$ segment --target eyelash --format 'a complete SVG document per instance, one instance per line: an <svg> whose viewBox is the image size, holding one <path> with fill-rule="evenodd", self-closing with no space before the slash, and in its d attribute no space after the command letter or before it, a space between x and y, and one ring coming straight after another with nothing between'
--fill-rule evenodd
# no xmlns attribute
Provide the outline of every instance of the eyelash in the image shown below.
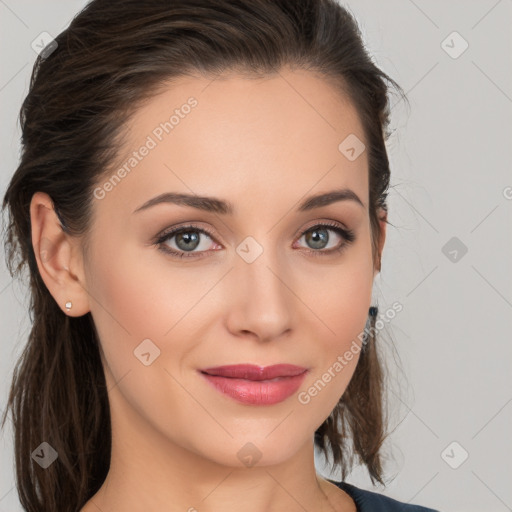
<svg viewBox="0 0 512 512"><path fill-rule="evenodd" d="M164 243L177 234L188 231L196 231L206 235L214 240L213 234L208 230L191 223L191 224L172 229L159 235L154 242L158 249L167 254L179 258L201 258L205 256L200 256L201 252L206 252L208 251L194 252L179 252L169 248ZM318 228L328 228L333 231L342 236L345 240L339 247L326 250L319 250L305 249L314 256L326 256L335 253L340 253L355 240L355 235L354 231L342 228L338 224L328 223L320 223L308 228L300 234L299 239L305 234Z"/></svg>

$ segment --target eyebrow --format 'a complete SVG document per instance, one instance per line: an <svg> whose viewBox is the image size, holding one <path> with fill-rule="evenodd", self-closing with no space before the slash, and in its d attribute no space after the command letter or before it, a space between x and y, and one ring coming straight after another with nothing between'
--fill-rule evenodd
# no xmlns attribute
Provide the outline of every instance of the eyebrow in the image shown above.
<svg viewBox="0 0 512 512"><path fill-rule="evenodd" d="M213 197L200 196L181 193L174 193L170 192L161 194L149 200L132 212L134 213L139 212L161 203L169 203L183 206L187 206L209 212L227 215L233 215L235 208L231 202ZM341 201L354 201L365 209L365 205L353 190L345 188L311 196L301 203L296 211L302 212L307 211Z"/></svg>

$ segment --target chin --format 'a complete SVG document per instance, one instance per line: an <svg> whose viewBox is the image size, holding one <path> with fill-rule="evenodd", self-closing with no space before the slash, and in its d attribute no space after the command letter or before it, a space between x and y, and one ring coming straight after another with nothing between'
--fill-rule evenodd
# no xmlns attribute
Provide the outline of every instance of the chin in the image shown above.
<svg viewBox="0 0 512 512"><path fill-rule="evenodd" d="M213 443L208 446L203 446L198 450L193 450L200 455L209 459L214 463L228 467L247 468L277 465L285 462L291 458L300 450L302 443L297 439L290 439L289 433L272 433L268 436L267 430L265 429L254 434L239 435L233 439L229 438L221 442L209 436L204 438Z"/></svg>

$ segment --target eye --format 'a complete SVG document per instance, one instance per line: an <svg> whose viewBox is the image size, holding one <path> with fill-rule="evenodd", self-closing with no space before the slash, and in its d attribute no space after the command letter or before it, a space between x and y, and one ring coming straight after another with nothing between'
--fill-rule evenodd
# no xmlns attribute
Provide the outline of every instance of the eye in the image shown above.
<svg viewBox="0 0 512 512"><path fill-rule="evenodd" d="M206 247L203 246L202 250L189 254L201 245L201 234L211 239L211 234L205 229L193 224L176 228L175 228L163 233L156 241L156 244L160 250L173 256L182 258L185 257L198 257L197 252L206 252ZM177 249L169 248L168 242L174 238L176 239L174 243Z"/></svg>
<svg viewBox="0 0 512 512"><path fill-rule="evenodd" d="M161 234L154 242L158 249L174 257L183 258L199 258L208 253L208 244L206 243L201 248L201 238L204 236L212 240L213 236L208 230L193 224L174 228ZM315 225L302 232L299 241L304 238L311 248L306 251L314 255L327 255L341 252L351 243L355 240L355 235L353 231L341 227L340 225L332 223L325 223ZM341 243L338 242L334 247L327 246L332 239L328 232L335 233L335 237L341 238ZM174 239L174 247L168 243Z"/></svg>
<svg viewBox="0 0 512 512"><path fill-rule="evenodd" d="M355 235L353 231L343 228L337 224L333 223L324 223L320 224L317 224L303 232L300 239L304 238L309 245L314 250L308 249L308 252L312 253L314 256L321 255L327 255L335 253L339 253L344 250L347 246L355 240ZM331 240L330 232L334 232L336 237L341 238L342 242L329 247L328 245Z"/></svg>

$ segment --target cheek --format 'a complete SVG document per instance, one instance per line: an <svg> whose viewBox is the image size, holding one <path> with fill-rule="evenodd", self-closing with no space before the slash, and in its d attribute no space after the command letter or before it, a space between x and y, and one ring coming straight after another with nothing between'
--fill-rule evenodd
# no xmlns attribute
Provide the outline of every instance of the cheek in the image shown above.
<svg viewBox="0 0 512 512"><path fill-rule="evenodd" d="M111 408L114 417L129 418L134 426L142 417L150 419L154 426L166 431L166 425L173 425L173 435L183 439L189 435L190 418L205 416L204 412L181 384L183 377L181 372L184 361L201 338L190 335L190 322L199 322L197 315L204 303L197 304L201 295L205 295L211 285L184 269L172 273L161 265L148 265L139 254L134 254L127 249L119 252L114 266L102 258L90 262L94 276L91 292L97 300L91 300L91 311L100 339ZM216 425L208 425L212 430Z"/></svg>
<svg viewBox="0 0 512 512"><path fill-rule="evenodd" d="M125 339L129 338L134 342L141 337L153 337L160 340L187 312L205 291L204 282L193 270L175 267L175 271L171 273L166 265L164 255L156 255L157 249L148 259L144 254L154 250L146 247L143 252L132 247L123 247L118 244L111 244L115 252L110 252L106 249L89 263L89 274L92 279L87 279L91 297L91 309L98 324L111 327L115 338L121 334ZM103 338L110 339L110 335Z"/></svg>
<svg viewBox="0 0 512 512"><path fill-rule="evenodd" d="M373 281L373 265L370 250L369 236L352 247L348 249L335 266L321 266L311 269L308 273L307 287L302 293L307 297L312 309L324 325L319 332L323 332L324 347L327 353L340 349L363 329L368 316L368 310L371 300Z"/></svg>
<svg viewBox="0 0 512 512"><path fill-rule="evenodd" d="M343 273L339 280L335 279L330 288L330 297L325 297L325 322L330 327L329 331L332 335L324 337L326 353L343 350L354 339L359 335L364 328L368 315L368 310L371 300L372 286L368 278L359 278L354 272L347 275Z"/></svg>
<svg viewBox="0 0 512 512"><path fill-rule="evenodd" d="M325 322L330 329L322 329L323 336L319 337L318 333L312 338L318 340L317 349L313 355L315 364L311 372L297 396L298 403L304 408L312 422L312 428L316 429L329 415L344 393L352 378L359 360L364 330L368 315L368 295L360 291L358 296L351 295L349 300L344 296L338 296L335 307L331 303L325 314Z"/></svg>
<svg viewBox="0 0 512 512"><path fill-rule="evenodd" d="M176 430L184 426L181 435L186 436L187 418L201 414L200 408L179 383L181 379L180 371L183 360L197 342L191 339L189 331L191 320L198 323L199 299L208 292L211 285L188 269L176 270L171 273L165 264L153 265L154 261L144 261L139 252L112 243L109 248L106 244L103 255L98 250L95 257L88 260L87 283L89 287L91 312L100 340L108 388L112 390L110 394L111 407L120 417L134 414L125 406L126 402L143 417L157 419L160 425L177 423ZM145 353L149 353L149 365L143 363ZM116 253L108 252L116 246ZM112 254L108 259L105 254Z"/></svg>
<svg viewBox="0 0 512 512"><path fill-rule="evenodd" d="M315 339L318 349L315 355L318 363L305 383L303 399L299 396L299 402L305 404L310 402L313 407L318 407L327 415L334 407L348 385L356 368L359 359L364 330L368 317L368 310L371 300L373 277L372 259L369 253L370 247L369 243L351 252L336 269L323 270L324 276L316 275L316 287L308 293L314 312L317 317L316 321L308 322L311 326L315 325L317 329L311 329L310 338Z"/></svg>

